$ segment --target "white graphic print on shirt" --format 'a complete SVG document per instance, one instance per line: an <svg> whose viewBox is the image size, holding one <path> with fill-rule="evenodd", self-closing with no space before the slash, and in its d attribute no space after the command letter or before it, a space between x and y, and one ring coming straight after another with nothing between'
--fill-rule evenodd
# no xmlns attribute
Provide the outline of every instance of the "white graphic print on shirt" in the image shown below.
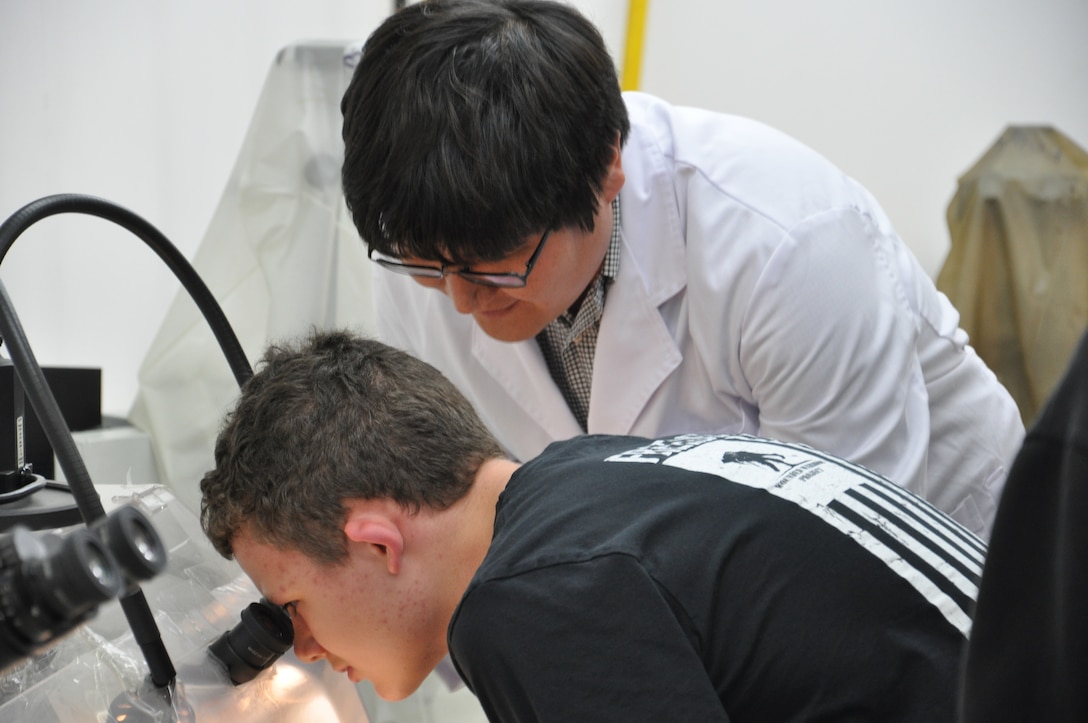
<svg viewBox="0 0 1088 723"><path fill-rule="evenodd" d="M801 445L743 436L682 435L661 440L609 457L606 461L662 464L710 474L768 492L801 507L841 531L886 564L942 612L948 621L966 636L971 628L970 610L977 595L986 547L977 537L934 508L930 504L868 470Z"/></svg>

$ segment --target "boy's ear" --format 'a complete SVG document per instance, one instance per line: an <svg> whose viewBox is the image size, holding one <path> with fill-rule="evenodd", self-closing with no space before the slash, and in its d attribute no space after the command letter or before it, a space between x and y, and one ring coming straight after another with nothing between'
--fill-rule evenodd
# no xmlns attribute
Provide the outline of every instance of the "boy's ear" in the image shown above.
<svg viewBox="0 0 1088 723"><path fill-rule="evenodd" d="M384 565L388 572L394 575L399 573L404 550L404 537L399 527L394 520L381 512L367 511L354 507L350 511L343 530L349 541L365 545L368 552L382 559Z"/></svg>

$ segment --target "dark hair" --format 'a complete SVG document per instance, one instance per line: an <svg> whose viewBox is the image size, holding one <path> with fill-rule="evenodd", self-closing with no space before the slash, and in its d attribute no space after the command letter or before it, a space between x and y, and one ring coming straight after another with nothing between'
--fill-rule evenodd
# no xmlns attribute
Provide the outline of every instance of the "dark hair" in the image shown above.
<svg viewBox="0 0 1088 723"><path fill-rule="evenodd" d="M215 446L215 467L202 478L201 524L218 551L230 558L233 538L243 528L256 539L301 552L324 563L338 563L348 552L342 526L346 519L345 500L389 498L415 513L421 508L446 509L467 493L482 462L505 455L466 399L433 367L397 349L343 332L314 332L304 342L270 346L256 374L246 382L234 409L227 416Z"/></svg>
<svg viewBox="0 0 1088 723"><path fill-rule="evenodd" d="M569 5L539 0L424 0L392 14L367 40L342 105L345 154L342 176L345 199L360 235L372 248L386 254L462 263L500 260L546 229L577 226L592 231L600 191L616 149L625 141L630 127L613 60L595 26Z"/></svg>

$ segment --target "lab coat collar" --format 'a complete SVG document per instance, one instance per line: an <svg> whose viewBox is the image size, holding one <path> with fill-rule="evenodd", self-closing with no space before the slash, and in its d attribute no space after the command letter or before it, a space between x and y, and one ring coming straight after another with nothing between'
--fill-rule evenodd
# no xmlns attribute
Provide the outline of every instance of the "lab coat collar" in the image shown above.
<svg viewBox="0 0 1088 723"><path fill-rule="evenodd" d="M667 165L672 154L662 147L662 139L649 132L649 128L634 125L624 153L623 162L627 179L621 193L621 227L622 251L618 277L608 291L595 356L591 398L609 399L609 403L594 406L591 401L587 426L590 433L630 433L655 392L682 360L682 355L658 308L686 287L686 257L677 200L678 195Z"/></svg>

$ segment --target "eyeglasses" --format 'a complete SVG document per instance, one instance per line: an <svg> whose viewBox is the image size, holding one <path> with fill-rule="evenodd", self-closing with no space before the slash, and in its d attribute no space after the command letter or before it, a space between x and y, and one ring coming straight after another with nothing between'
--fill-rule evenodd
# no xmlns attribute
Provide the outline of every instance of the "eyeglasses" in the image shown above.
<svg viewBox="0 0 1088 723"><path fill-rule="evenodd" d="M371 247L368 252L368 258L384 268L394 272L415 277L434 279L440 279L451 273L456 275L472 283L493 287L510 288L521 288L527 286L527 280L550 235L550 229L544 233L526 264L524 273L508 272L481 272L465 267L454 270L444 263L440 267L404 263L394 258L378 253Z"/></svg>

